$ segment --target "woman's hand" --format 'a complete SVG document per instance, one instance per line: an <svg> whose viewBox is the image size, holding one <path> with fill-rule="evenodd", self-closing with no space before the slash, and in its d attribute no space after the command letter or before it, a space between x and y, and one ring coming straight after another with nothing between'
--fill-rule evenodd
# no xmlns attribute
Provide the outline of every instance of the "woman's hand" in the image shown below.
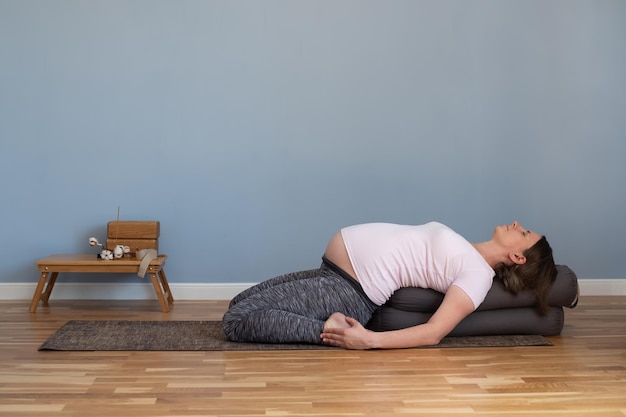
<svg viewBox="0 0 626 417"><path fill-rule="evenodd" d="M344 321L350 326L346 328L325 328L321 336L323 343L333 346L341 347L347 349L368 349L372 348L373 337L375 336L375 332L366 329L356 320L347 316Z"/></svg>
<svg viewBox="0 0 626 417"><path fill-rule="evenodd" d="M336 313L327 321L328 325L321 334L323 343L348 349L395 349L437 345L462 319L474 311L474 304L470 297L459 287L452 285L448 290L441 305L427 323L422 324L402 329L382 332L375 332L367 330L356 320Z"/></svg>

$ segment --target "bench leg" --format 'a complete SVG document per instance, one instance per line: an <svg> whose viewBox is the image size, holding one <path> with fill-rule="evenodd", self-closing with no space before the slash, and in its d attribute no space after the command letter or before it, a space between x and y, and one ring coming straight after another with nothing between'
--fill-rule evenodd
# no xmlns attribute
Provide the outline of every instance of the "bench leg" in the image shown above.
<svg viewBox="0 0 626 417"><path fill-rule="evenodd" d="M148 272L154 289L160 305L163 312L165 313L169 312L169 308L168 303L164 295L164 291L159 280L158 273L154 272Z"/></svg>
<svg viewBox="0 0 626 417"><path fill-rule="evenodd" d="M173 303L174 299L167 280L165 273L163 269L161 269L158 274L159 274L160 281L162 286L165 293L166 298L169 303Z"/></svg>
<svg viewBox="0 0 626 417"><path fill-rule="evenodd" d="M41 301L45 304L47 304L58 275L58 272L54 272L50 273L50 279L46 287L46 283L48 276L49 272L42 272L40 278L38 282L31 302L29 311L32 313L36 312L39 302Z"/></svg>
<svg viewBox="0 0 626 417"><path fill-rule="evenodd" d="M52 272L48 281L48 283L45 290L42 295L41 300L44 305L47 305L58 275L58 272Z"/></svg>

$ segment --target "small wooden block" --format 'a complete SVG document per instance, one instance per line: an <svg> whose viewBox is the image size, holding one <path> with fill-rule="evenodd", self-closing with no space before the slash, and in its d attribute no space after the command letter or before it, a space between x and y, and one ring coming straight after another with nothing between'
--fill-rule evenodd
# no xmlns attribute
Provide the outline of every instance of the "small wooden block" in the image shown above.
<svg viewBox="0 0 626 417"><path fill-rule="evenodd" d="M110 221L107 226L107 238L110 239L158 239L160 232L160 221Z"/></svg>

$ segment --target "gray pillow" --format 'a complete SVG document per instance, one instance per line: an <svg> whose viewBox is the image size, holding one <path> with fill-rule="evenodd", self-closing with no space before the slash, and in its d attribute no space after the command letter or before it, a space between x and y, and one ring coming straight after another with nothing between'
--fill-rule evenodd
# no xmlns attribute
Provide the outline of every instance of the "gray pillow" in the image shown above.
<svg viewBox="0 0 626 417"><path fill-rule="evenodd" d="M505 308L494 310L476 311L468 316L455 327L449 336L476 336L513 334L518 335L537 334L547 336L560 335L564 325L564 316L563 307L550 306L545 316L540 315L537 309L530 307ZM366 327L374 331L386 331L400 329L426 323L433 314L398 310L391 307L381 307L375 313Z"/></svg>
<svg viewBox="0 0 626 417"><path fill-rule="evenodd" d="M384 305L401 310L428 313L433 313L442 302L444 294L433 290L414 287L408 287L397 290ZM518 307L529 307L535 305L535 297L532 291L526 290L514 295L506 290L501 280L495 278L493 284L482 304L478 307L477 311L489 310ZM574 306L577 300L578 285L575 273L568 267L564 265L557 265L557 276L548 296L548 304L554 306Z"/></svg>
<svg viewBox="0 0 626 417"><path fill-rule="evenodd" d="M454 336L466 336L516 334L538 334L549 336L560 334L564 325L564 317L563 306L574 308L578 299L578 286L576 274L566 265L557 265L557 276L548 296L549 309L546 315L541 315L535 305L535 298L532 291L524 291L514 295L507 291L500 280L495 280L484 301L477 310L461 321L449 335ZM410 287L397 290L386 304L377 309L366 327L375 331L384 331L400 329L426 323L443 300L444 294L428 289Z"/></svg>

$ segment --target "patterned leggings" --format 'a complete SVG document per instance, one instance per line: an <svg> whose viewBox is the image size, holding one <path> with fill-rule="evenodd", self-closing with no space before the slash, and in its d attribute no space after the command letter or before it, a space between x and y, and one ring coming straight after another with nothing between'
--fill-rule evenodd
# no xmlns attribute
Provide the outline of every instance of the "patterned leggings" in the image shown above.
<svg viewBox="0 0 626 417"><path fill-rule="evenodd" d="M233 299L222 321L223 329L230 340L240 342L279 343L303 343L322 344L320 336L326 319L334 312L340 312L357 320L364 325L368 322L377 306L365 296L359 284L325 259L323 265L317 270L299 272L283 275L260 283L242 292Z"/></svg>

